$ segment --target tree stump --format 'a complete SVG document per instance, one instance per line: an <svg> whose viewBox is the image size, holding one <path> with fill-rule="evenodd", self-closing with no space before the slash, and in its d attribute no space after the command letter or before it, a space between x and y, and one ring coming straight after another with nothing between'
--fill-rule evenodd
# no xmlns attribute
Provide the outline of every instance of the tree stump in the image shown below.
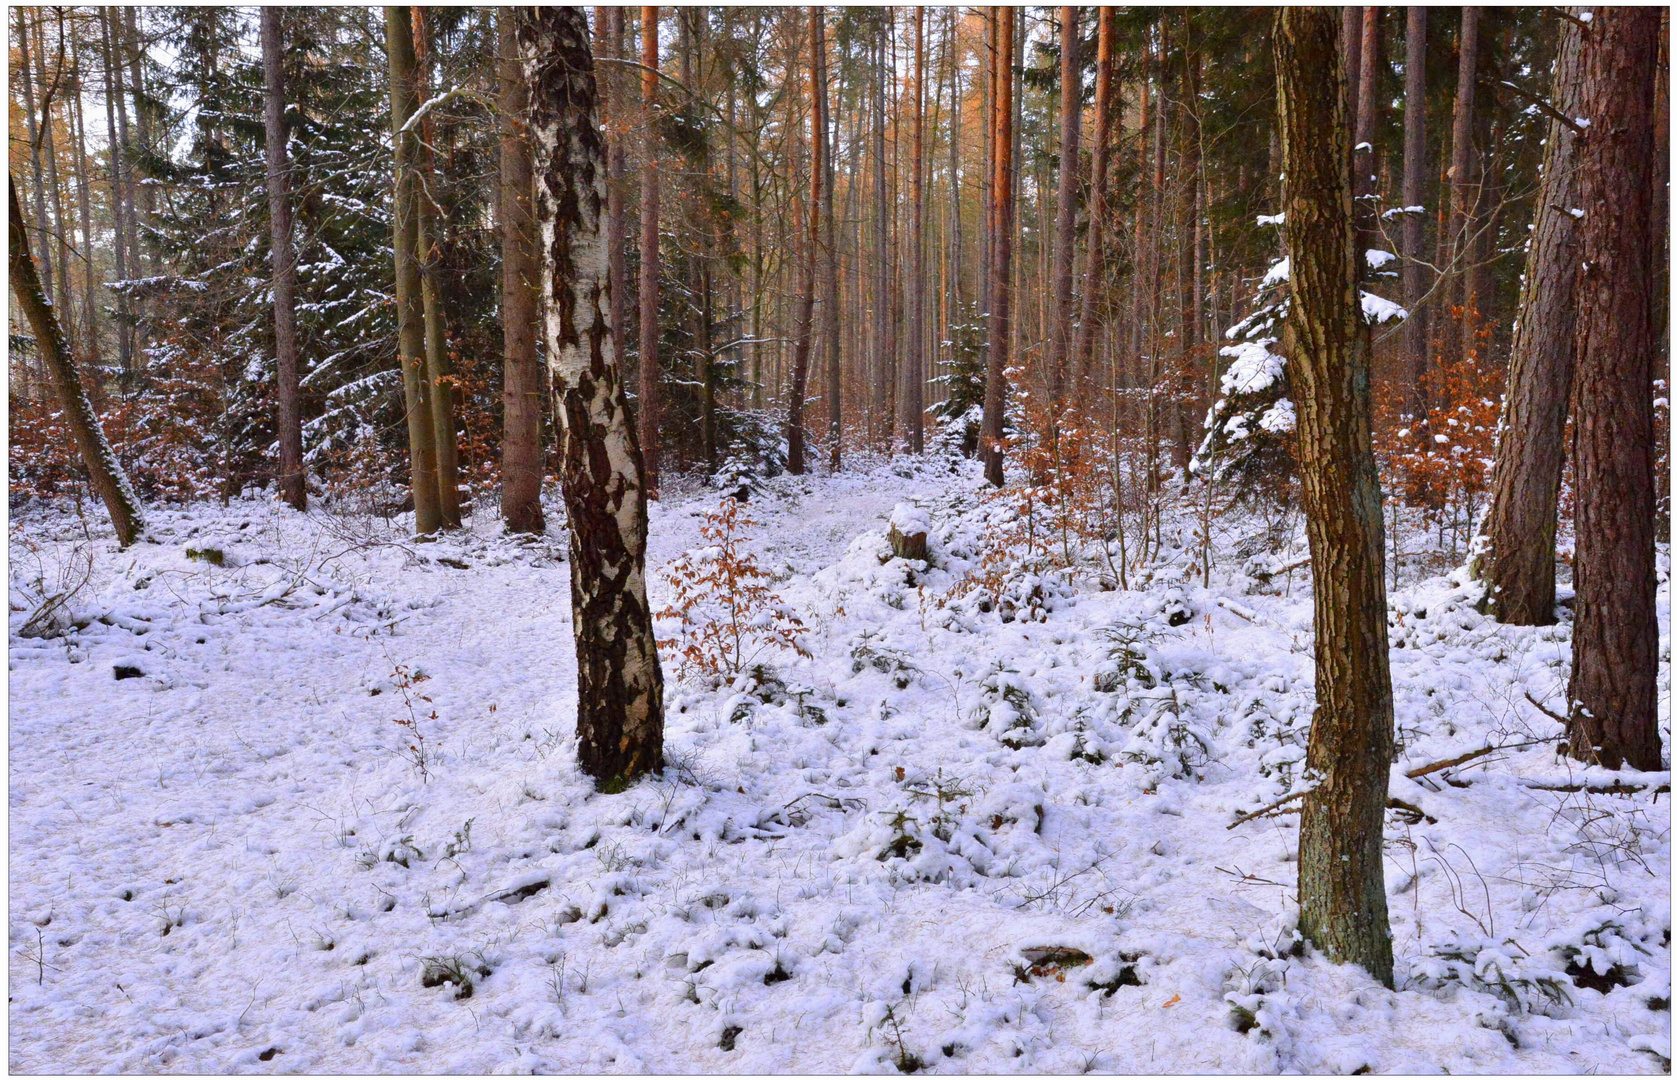
<svg viewBox="0 0 1677 1080"><path fill-rule="evenodd" d="M891 516L888 537L894 557L925 562L929 562L928 537L930 526L929 517L923 509L907 503L898 503Z"/></svg>

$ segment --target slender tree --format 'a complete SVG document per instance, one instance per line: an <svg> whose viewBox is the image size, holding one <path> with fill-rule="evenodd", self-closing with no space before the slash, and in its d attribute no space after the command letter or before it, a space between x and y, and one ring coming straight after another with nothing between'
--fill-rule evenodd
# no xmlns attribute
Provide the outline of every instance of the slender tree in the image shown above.
<svg viewBox="0 0 1677 1080"><path fill-rule="evenodd" d="M822 235L822 209L826 172L824 156L825 136L824 94L819 91L824 75L822 39L823 9L811 6L809 13L811 60L809 81L811 157L807 244L802 262L804 270L796 326L787 421L788 471L799 476L805 471L805 436L804 411L811 347L814 334L814 306L819 285L817 273Z"/></svg>
<svg viewBox="0 0 1677 1080"><path fill-rule="evenodd" d="M842 353L840 332L838 274L839 253L837 247L834 201L836 145L830 130L831 114L828 92L828 63L824 8L823 15L813 25L815 40L812 47L818 77L814 86L819 119L818 136L821 146L822 196L821 271L820 275L822 336L827 370L827 401L829 421L829 469L838 471L841 461L842 425Z"/></svg>
<svg viewBox="0 0 1677 1080"><path fill-rule="evenodd" d="M425 326L418 254L418 180L416 169L418 135L409 124L416 108L414 93L415 62L410 8L404 4L386 7L386 48L388 57L394 151L393 236L398 334L398 364L402 372L410 453L411 486L417 535L434 534L442 525L437 482L437 465L430 386L425 367Z"/></svg>
<svg viewBox="0 0 1677 1080"><path fill-rule="evenodd" d="M1493 473L1492 498L1480 563L1489 608L1501 621L1521 625L1547 625L1555 622L1555 541L1558 494L1565 454L1565 425L1573 378L1579 226L1571 211L1578 206L1575 125L1567 119L1584 115L1580 100L1583 34L1576 21L1556 20L1562 23L1550 101L1559 114L1548 125L1541 184L1533 209L1534 220L1514 332L1506 398Z"/></svg>
<svg viewBox="0 0 1677 1080"><path fill-rule="evenodd" d="M298 392L298 348L295 307L296 289L296 258L292 240L292 215L287 176L287 126L285 118L285 86L283 65L282 8L262 7L260 29L265 89L266 176L271 228L272 283L277 371L279 465L278 486L281 497L296 510L305 510L307 501Z"/></svg>
<svg viewBox="0 0 1677 1080"><path fill-rule="evenodd" d="M529 81L529 124L534 151L545 341L560 433L560 473L570 529L572 603L578 677L578 764L607 792L618 791L638 775L663 768L663 683L645 584L645 551L648 520L642 461L621 375L609 354L609 258L604 245L607 156L595 115L596 83L584 8L537 8L520 23L519 39Z"/></svg>
<svg viewBox="0 0 1677 1080"><path fill-rule="evenodd" d="M14 294L34 336L35 346L45 363L62 410L88 474L90 485L106 506L121 547L126 547L140 538L146 529L142 508L93 411L57 317L47 297L30 254L27 231L12 176L8 172L9 224L9 271Z"/></svg>
<svg viewBox="0 0 1677 1080"><path fill-rule="evenodd" d="M1330 8L1283 8L1275 20L1274 49L1286 185L1285 208L1291 264L1292 305L1282 339L1298 410L1297 446L1314 585L1316 700L1306 762L1316 784L1304 798L1299 844L1300 930L1335 962L1360 964L1385 985L1392 985L1392 953L1382 863L1383 822L1393 745L1393 708L1388 657L1381 495L1372 448L1368 370L1368 332L1360 312L1351 207L1345 66Z"/></svg>
<svg viewBox="0 0 1677 1080"><path fill-rule="evenodd" d="M1107 186L1115 108L1114 68L1116 49L1116 8L1103 5L1099 10L1095 110L1089 194L1089 220L1079 317L1077 321L1073 364L1080 387L1086 386L1090 377L1105 275L1107 234L1110 228Z"/></svg>
<svg viewBox="0 0 1677 1080"><path fill-rule="evenodd" d="M914 7L912 11L913 40L912 81L912 120L909 213L908 293L909 323L907 330L907 347L904 351L903 412L909 454L921 454L924 448L924 401L925 342L927 331L926 294L926 105L925 82L926 76L925 7Z"/></svg>
<svg viewBox="0 0 1677 1080"><path fill-rule="evenodd" d="M443 529L459 529L462 523L458 478L458 457L453 365L448 348L442 297L441 231L445 215L439 201L433 149L435 140L428 112L419 117L416 194L417 260L420 269L426 375L431 402L440 515ZM431 65L427 7L414 6L415 81L414 94L416 110L424 107L428 97Z"/></svg>
<svg viewBox="0 0 1677 1080"><path fill-rule="evenodd" d="M1064 402L1069 352L1072 348L1073 279L1082 103L1082 68L1079 47L1078 7L1060 7L1060 123L1059 172L1054 239L1054 262L1052 276L1053 304L1049 341L1049 408L1058 409ZM1092 252L1097 242L1091 230L1089 245Z"/></svg>
<svg viewBox="0 0 1677 1080"><path fill-rule="evenodd" d="M1401 233L1404 258L1402 280L1405 305L1409 313L1402 326L1402 348L1406 359L1405 406L1410 416L1418 418L1426 413L1425 378L1428 367L1428 308L1422 303L1429 286L1429 271L1426 265L1424 196L1427 169L1426 106L1427 7L1409 6L1405 42L1404 138Z"/></svg>
<svg viewBox="0 0 1677 1080"><path fill-rule="evenodd" d="M1458 40L1458 73L1451 134L1451 163L1449 169L1451 207L1445 270L1452 275L1451 286L1452 299L1462 310L1461 331L1464 343L1460 355L1466 357L1466 342L1472 333L1473 321L1466 312L1474 298L1466 292L1470 278L1467 268L1472 248L1472 231L1477 208L1472 179L1474 168L1473 139L1476 111L1476 90L1481 8L1465 5L1461 10L1461 28Z"/></svg>
<svg viewBox="0 0 1677 1080"><path fill-rule="evenodd" d="M1653 771L1662 768L1657 703L1659 632L1656 613L1652 385L1656 349L1651 306L1655 285L1653 123L1661 13L1657 8L1607 7L1595 9L1585 46L1580 111L1590 122L1578 146L1581 266L1577 287L1575 418L1575 464L1577 485L1573 662L1569 692L1569 740L1572 756L1607 766Z"/></svg>
<svg viewBox="0 0 1677 1080"><path fill-rule="evenodd" d="M528 130L528 87L517 36L517 16L511 9L497 9L500 98L500 145L501 311L503 342L502 518L507 531L540 534L546 529L540 498L543 476L541 429L545 375L537 356L540 269L536 249L532 150ZM614 361L622 371L621 358L614 352Z"/></svg>
<svg viewBox="0 0 1677 1080"><path fill-rule="evenodd" d="M661 402L662 391L658 349L660 332L659 315L659 167L656 130L658 105L659 7L641 7L642 180L641 189L639 275L639 396L637 418L639 441L645 460L645 484L648 498L656 499L659 485Z"/></svg>
<svg viewBox="0 0 1677 1080"><path fill-rule="evenodd" d="M1007 393L1006 378L1011 333L1013 199L1013 123L1014 7L992 7L990 17L996 21L997 55L993 99L994 135L991 141L991 261L989 277L989 338L981 438L981 448L986 479L995 487L1003 486L1003 432Z"/></svg>
<svg viewBox="0 0 1677 1080"><path fill-rule="evenodd" d="M1361 41L1359 52L1360 70L1355 73L1357 102L1353 149L1353 211L1359 255L1358 269L1361 277L1368 278L1369 267L1362 253L1374 247L1378 239L1376 215L1376 156L1374 144L1379 118L1377 107L1378 74L1380 61L1379 7L1362 8Z"/></svg>

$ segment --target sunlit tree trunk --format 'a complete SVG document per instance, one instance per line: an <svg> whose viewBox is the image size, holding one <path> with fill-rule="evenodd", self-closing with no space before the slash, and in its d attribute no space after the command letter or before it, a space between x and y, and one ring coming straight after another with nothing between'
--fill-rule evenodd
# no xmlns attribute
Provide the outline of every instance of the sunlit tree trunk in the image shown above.
<svg viewBox="0 0 1677 1080"><path fill-rule="evenodd" d="M1282 8L1276 20L1274 44L1286 184L1285 210L1291 261L1292 306L1282 341L1298 412L1297 444L1314 588L1316 703L1305 764L1316 785L1304 796L1298 858L1300 930L1334 962L1359 964L1386 986L1392 986L1392 951L1382 865L1383 824L1394 735L1386 621L1381 494L1371 444L1367 327L1361 317L1352 219L1345 73L1330 8Z"/></svg>
<svg viewBox="0 0 1677 1080"><path fill-rule="evenodd" d="M606 199L606 148L595 119L596 87L587 22L581 8L538 8L521 21L519 39L529 81L529 122L534 152L546 353L553 384L560 437L561 479L570 529L572 605L577 660L579 765L607 792L617 791L638 775L663 768L663 684L645 583L647 515L642 462L620 372L609 355L609 262L602 230Z"/></svg>

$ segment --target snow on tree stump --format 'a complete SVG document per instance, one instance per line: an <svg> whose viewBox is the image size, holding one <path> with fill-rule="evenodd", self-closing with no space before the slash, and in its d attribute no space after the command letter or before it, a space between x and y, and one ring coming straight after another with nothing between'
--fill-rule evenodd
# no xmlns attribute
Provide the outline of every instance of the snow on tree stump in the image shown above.
<svg viewBox="0 0 1677 1080"><path fill-rule="evenodd" d="M898 503L892 512L888 537L894 557L925 562L929 561L928 546L928 536L930 529L930 518L924 510L909 503Z"/></svg>

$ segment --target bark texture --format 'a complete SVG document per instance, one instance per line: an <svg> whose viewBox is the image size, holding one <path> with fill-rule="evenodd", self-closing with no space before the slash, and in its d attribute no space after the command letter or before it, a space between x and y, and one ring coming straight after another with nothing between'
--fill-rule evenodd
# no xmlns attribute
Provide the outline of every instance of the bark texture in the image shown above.
<svg viewBox="0 0 1677 1080"><path fill-rule="evenodd" d="M1578 283L1576 337L1575 438L1577 486L1573 666L1569 690L1571 754L1612 768L1661 769L1661 750L1657 724L1658 625L1656 615L1652 379L1656 350L1651 305L1656 278L1650 237L1654 219L1653 121L1660 20L1658 8L1597 7L1585 44L1581 113L1591 121L1578 147L1582 260Z"/></svg>
<svg viewBox="0 0 1677 1080"><path fill-rule="evenodd" d="M497 11L501 126L499 206L502 247L503 411L502 471L502 516L507 531L541 534L546 527L540 500L542 482L541 407L545 377L538 360L536 342L539 319L539 267L535 245L533 165L527 118L528 88L516 32L516 16L509 8Z"/></svg>
<svg viewBox="0 0 1677 1080"><path fill-rule="evenodd" d="M425 368L424 314L418 257L417 184L416 165L418 134L405 128L416 107L413 78L416 65L412 42L412 22L409 6L398 5L386 7L386 42L389 65L392 127L394 148L393 240L398 331L398 363L402 373L410 454L410 467L416 534L428 536L441 528L430 384Z"/></svg>
<svg viewBox="0 0 1677 1080"><path fill-rule="evenodd" d="M1371 444L1368 333L1360 313L1351 207L1344 68L1335 43L1339 29L1328 8L1285 8L1277 16L1274 42L1286 183L1285 209L1292 268L1292 307L1282 339L1298 410L1297 442L1314 586L1316 705L1305 764L1316 785L1304 799L1299 845L1300 930L1335 962L1360 964L1386 986L1392 986L1392 953L1382 865L1383 822L1393 745L1393 708L1388 659L1381 494Z"/></svg>
<svg viewBox="0 0 1677 1080"><path fill-rule="evenodd" d="M425 368L431 402L440 519L443 529L459 529L462 523L458 479L458 456L455 420L453 363L447 348L445 320L441 294L440 256L442 209L436 202L437 183L431 147L435 144L429 116L421 117L416 162L420 180L415 189L417 232L417 256L420 269L424 336ZM414 6L414 39L416 52L414 99L416 109L424 104L429 82L429 34L424 7Z"/></svg>
<svg viewBox="0 0 1677 1080"><path fill-rule="evenodd" d="M645 584L647 516L642 461L619 369L610 361L609 266L602 228L606 201L606 148L595 121L596 87L586 18L581 8L539 8L520 21L519 40L530 84L529 119L535 162L545 339L560 431L560 473L570 527L572 601L578 672L578 764L607 791L618 790L635 776L662 768L663 685Z"/></svg>
<svg viewBox="0 0 1677 1080"><path fill-rule="evenodd" d="M980 437L986 479L995 487L1003 486L1003 426L1007 395L1006 374L1011 336L1011 253L1013 226L1013 85L1015 8L994 7L991 16L997 22L996 43L997 49L993 101L995 135L992 142L990 195L992 199L989 292L989 336L984 401Z"/></svg>
<svg viewBox="0 0 1677 1080"><path fill-rule="evenodd" d="M260 30L265 86L266 174L271 223L272 287L274 308L277 375L279 465L278 486L281 497L296 510L307 509L298 392L298 349L295 311L296 261L292 238L292 213L288 188L281 8L263 7Z"/></svg>
<svg viewBox="0 0 1677 1080"><path fill-rule="evenodd" d="M89 477L90 485L106 506L121 546L126 547L140 538L146 528L140 504L105 436L76 370L60 324L44 290L29 250L28 237L12 176L8 172L9 226L9 272L14 293L32 332Z"/></svg>
<svg viewBox="0 0 1677 1080"><path fill-rule="evenodd" d="M1549 625L1555 621L1555 541L1558 493L1565 455L1564 432L1573 377L1579 223L1569 211L1578 207L1574 129L1554 119L1548 128L1542 174L1512 345L1505 409L1498 439L1491 508L1486 521L1484 547L1479 557L1488 608L1502 622L1523 625ZM1576 22L1559 19L1561 35L1549 100L1564 116L1579 117L1583 34Z"/></svg>

